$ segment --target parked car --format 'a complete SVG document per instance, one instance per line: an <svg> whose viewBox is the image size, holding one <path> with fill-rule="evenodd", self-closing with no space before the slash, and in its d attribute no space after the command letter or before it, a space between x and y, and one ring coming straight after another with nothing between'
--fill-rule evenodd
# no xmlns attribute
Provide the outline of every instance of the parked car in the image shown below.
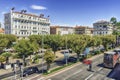
<svg viewBox="0 0 120 80"><path fill-rule="evenodd" d="M32 74L35 73L39 72L38 68L36 67L31 67L27 68L27 69L23 71L23 76L27 76Z"/></svg>
<svg viewBox="0 0 120 80"><path fill-rule="evenodd" d="M73 62L73 63L77 62L77 58L73 57L69 57L68 62Z"/></svg>
<svg viewBox="0 0 120 80"><path fill-rule="evenodd" d="M67 62L72 62L73 63L77 62L77 58L73 57L69 57L67 60ZM66 59L62 60L62 63L65 64L66 64Z"/></svg>
<svg viewBox="0 0 120 80"><path fill-rule="evenodd" d="M114 52L118 53L119 55L120 53L120 49L115 49Z"/></svg>

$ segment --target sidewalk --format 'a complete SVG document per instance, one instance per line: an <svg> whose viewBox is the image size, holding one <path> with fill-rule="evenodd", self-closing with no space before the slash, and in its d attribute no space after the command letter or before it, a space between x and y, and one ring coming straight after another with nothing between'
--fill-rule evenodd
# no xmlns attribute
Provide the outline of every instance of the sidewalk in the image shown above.
<svg viewBox="0 0 120 80"><path fill-rule="evenodd" d="M10 69L5 70L7 69L0 69L0 75L2 75L13 72L12 68ZM57 57L56 60L63 58L65 56L60 52L62 51L57 51L56 53ZM34 64L27 66L27 67L40 65L42 63L38 64ZM71 54L69 55L71 56L75 55L77 54L73 53ZM19 68L15 68L18 70L19 70ZM44 63L45 63L45 62L44 61Z"/></svg>

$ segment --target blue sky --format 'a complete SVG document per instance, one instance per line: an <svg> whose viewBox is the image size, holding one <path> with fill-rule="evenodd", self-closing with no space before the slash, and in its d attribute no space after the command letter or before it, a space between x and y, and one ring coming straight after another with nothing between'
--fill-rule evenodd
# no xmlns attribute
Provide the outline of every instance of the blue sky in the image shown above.
<svg viewBox="0 0 120 80"><path fill-rule="evenodd" d="M10 11L9 10L13 7L15 7L15 10L18 11L24 9L25 9L29 12L38 14L43 13L47 16L48 15L50 15L51 25L67 25L72 26L79 25L92 26L93 23L99 20L108 20L113 16L117 18L119 21L120 15L120 0L0 0L0 22L4 23L3 22L3 14Z"/></svg>

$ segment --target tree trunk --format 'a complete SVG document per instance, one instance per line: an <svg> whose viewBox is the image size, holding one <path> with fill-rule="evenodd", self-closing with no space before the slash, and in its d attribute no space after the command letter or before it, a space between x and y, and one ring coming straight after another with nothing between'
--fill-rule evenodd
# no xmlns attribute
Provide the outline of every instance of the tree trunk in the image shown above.
<svg viewBox="0 0 120 80"><path fill-rule="evenodd" d="M26 66L26 61L25 63L26 59L25 61L25 55L23 55L23 66Z"/></svg>
<svg viewBox="0 0 120 80"><path fill-rule="evenodd" d="M49 72L50 67L50 63L47 63L47 71Z"/></svg>
<svg viewBox="0 0 120 80"><path fill-rule="evenodd" d="M81 54L77 53L77 61L79 61L79 55Z"/></svg>
<svg viewBox="0 0 120 80"><path fill-rule="evenodd" d="M9 64L9 57L6 57L6 64Z"/></svg>

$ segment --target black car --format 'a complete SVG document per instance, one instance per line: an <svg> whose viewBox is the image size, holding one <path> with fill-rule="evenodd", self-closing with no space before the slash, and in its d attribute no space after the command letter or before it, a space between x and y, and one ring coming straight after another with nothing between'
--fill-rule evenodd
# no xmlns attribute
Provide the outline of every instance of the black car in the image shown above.
<svg viewBox="0 0 120 80"><path fill-rule="evenodd" d="M72 62L73 63L77 62L77 58L73 57L69 57L67 60L67 62ZM62 63L65 64L66 63L66 59L62 60Z"/></svg>
<svg viewBox="0 0 120 80"><path fill-rule="evenodd" d="M23 71L23 76L27 76L32 74L35 73L39 72L38 68L36 67L31 67L27 68L27 69Z"/></svg>
<svg viewBox="0 0 120 80"><path fill-rule="evenodd" d="M77 62L77 58L73 57L69 57L68 62L73 62L73 63Z"/></svg>

